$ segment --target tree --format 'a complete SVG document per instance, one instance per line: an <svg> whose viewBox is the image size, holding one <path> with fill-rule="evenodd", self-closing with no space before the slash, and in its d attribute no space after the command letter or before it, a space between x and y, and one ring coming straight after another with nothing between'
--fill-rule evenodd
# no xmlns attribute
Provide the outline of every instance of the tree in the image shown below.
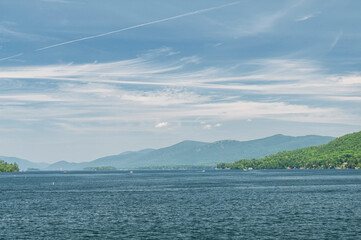
<svg viewBox="0 0 361 240"><path fill-rule="evenodd" d="M0 172L17 172L19 171L19 167L18 167L17 163L10 164L2 160L0 160Z"/></svg>

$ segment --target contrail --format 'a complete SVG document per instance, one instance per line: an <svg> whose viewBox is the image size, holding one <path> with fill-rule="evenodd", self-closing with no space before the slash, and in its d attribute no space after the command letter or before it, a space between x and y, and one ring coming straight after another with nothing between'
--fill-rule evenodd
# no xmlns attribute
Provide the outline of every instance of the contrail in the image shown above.
<svg viewBox="0 0 361 240"><path fill-rule="evenodd" d="M10 59L23 55L25 53L20 53L18 54L7 57L3 58L0 59L0 61L4 61Z"/></svg>
<svg viewBox="0 0 361 240"><path fill-rule="evenodd" d="M233 2L228 4L223 5L204 9L194 11L171 17L166 18L153 21L146 23L141 24L120 29L108 32L90 36L72 40L52 45L37 49L36 51L42 51L47 49L54 48L60 46L82 41L101 37L125 31L142 27L159 23L165 22L167 21L185 17L188 16L202 13L211 11L222 8L227 7L241 3L238 0L237 2Z"/></svg>

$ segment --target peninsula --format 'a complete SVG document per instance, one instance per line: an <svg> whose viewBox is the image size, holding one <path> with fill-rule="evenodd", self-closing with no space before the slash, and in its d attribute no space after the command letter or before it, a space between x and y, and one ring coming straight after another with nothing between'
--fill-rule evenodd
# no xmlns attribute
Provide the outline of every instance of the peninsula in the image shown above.
<svg viewBox="0 0 361 240"><path fill-rule="evenodd" d="M0 172L17 172L19 171L19 167L18 167L17 163L14 163L10 164L2 160L0 160Z"/></svg>

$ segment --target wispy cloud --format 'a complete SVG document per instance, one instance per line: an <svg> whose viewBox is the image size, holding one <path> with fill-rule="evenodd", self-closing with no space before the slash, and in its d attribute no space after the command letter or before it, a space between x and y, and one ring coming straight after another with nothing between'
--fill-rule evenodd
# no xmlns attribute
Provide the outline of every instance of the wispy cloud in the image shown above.
<svg viewBox="0 0 361 240"><path fill-rule="evenodd" d="M309 15L304 16L297 19L295 20L298 22L305 21L310 19L314 17L314 15L313 14L309 14Z"/></svg>
<svg viewBox="0 0 361 240"><path fill-rule="evenodd" d="M341 38L343 34L343 31L339 31L339 32L333 41L330 47L330 50L333 50L338 43Z"/></svg>
<svg viewBox="0 0 361 240"><path fill-rule="evenodd" d="M125 101L133 102L145 105L167 106L171 105L182 104L194 103L205 102L209 100L209 97L205 96L200 96L197 94L190 92L178 90L168 90L166 89L162 91L144 92L135 92L137 91L129 92L125 92L119 95L119 99Z"/></svg>
<svg viewBox="0 0 361 240"><path fill-rule="evenodd" d="M30 102L60 102L65 100L63 99L59 99L49 95L41 94L24 94L22 95L0 95L0 100L4 101L5 100L11 101Z"/></svg>
<svg viewBox="0 0 361 240"><path fill-rule="evenodd" d="M6 38L7 37L15 37L15 38L27 41L37 41L50 40L54 40L53 38L47 37L46 37L32 33L23 32L16 30L16 28L17 24L14 22L0 22L0 35Z"/></svg>
<svg viewBox="0 0 361 240"><path fill-rule="evenodd" d="M52 65L48 66L4 67L0 68L0 80L4 83L18 82L11 91L0 92L1 120L17 119L17 121L26 121L30 119L68 129L73 128L84 131L115 128L119 130L137 129L141 123L148 130L168 126L169 122L198 122L198 119L205 119L202 128L211 129L222 126L219 122L262 118L291 121L326 123L340 123L357 124L359 117L351 109L341 108L337 105L314 104L318 101L341 102L346 101L345 96L356 96L361 90L361 73L355 72L341 75L329 74L319 63L305 59L290 59L282 58L262 59L247 61L242 64L252 65L252 71L240 71L234 66L223 68L203 68L193 61L194 57L187 61L183 58L168 60L158 62L158 57L162 58L174 50L166 48L149 52L134 59L105 63ZM29 82L31 82L31 88L27 88ZM354 103L359 98L353 98ZM166 123L160 119L167 119ZM8 85L7 90L13 86ZM35 117L34 112L38 113Z"/></svg>
<svg viewBox="0 0 361 240"><path fill-rule="evenodd" d="M138 86L167 87L166 92L162 88L163 96L170 95L186 99L192 99L192 95L183 95L191 93L181 93L171 88L197 88L241 91L247 91L260 94L302 94L306 95L327 94L334 94L351 91L360 81L360 73L349 73L341 75L327 74L323 68L317 62L304 59L284 59L280 58L251 60L243 64L253 65L256 69L248 72L238 72L236 68L206 68L199 70L187 70L183 58L178 61L167 61L167 63L152 63L150 54L138 58L116 62L85 64L77 65L73 64L42 66L14 67L0 68L0 78L7 79L41 79L45 81L66 82L77 84L86 83L126 86L133 85ZM150 93L140 94L129 96L124 93L120 99L146 102L151 95ZM95 89L86 89L85 91L99 91ZM323 90L327 85L328 91ZM171 102L178 102L177 98ZM81 89L73 89L78 92ZM177 71L182 68L182 72Z"/></svg>
<svg viewBox="0 0 361 240"><path fill-rule="evenodd" d="M300 2L295 4L291 4L276 11L272 12L264 12L259 15L255 15L237 25L234 24L230 25L224 27L230 30L232 35L234 35L237 37L250 36L268 32L272 31L282 19L286 17L289 13L300 5Z"/></svg>
<svg viewBox="0 0 361 240"><path fill-rule="evenodd" d="M13 30L8 27L9 25L13 26L17 24L13 23L8 23L0 22L0 34L3 36L12 36L24 38L31 38L34 36L32 35L23 33Z"/></svg>

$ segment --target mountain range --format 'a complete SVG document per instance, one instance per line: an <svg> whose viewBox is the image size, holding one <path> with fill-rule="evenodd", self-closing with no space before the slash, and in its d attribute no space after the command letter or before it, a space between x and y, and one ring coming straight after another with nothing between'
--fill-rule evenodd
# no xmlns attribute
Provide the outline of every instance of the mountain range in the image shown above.
<svg viewBox="0 0 361 240"><path fill-rule="evenodd" d="M34 163L23 159L4 157L0 158L10 163L17 162L21 170L32 168L43 170L82 170L86 168L109 166L119 169L152 168L159 168L173 166L214 166L220 162L233 162L240 159L257 159L282 151L299 149L300 148L325 144L334 139L333 137L329 137L312 135L296 137L278 134L270 137L248 141L225 140L213 142L184 141L168 147L157 149L146 149L134 152L130 151L124 152L118 155L113 155L104 157L88 162L77 163L62 161L51 164L41 163Z"/></svg>

